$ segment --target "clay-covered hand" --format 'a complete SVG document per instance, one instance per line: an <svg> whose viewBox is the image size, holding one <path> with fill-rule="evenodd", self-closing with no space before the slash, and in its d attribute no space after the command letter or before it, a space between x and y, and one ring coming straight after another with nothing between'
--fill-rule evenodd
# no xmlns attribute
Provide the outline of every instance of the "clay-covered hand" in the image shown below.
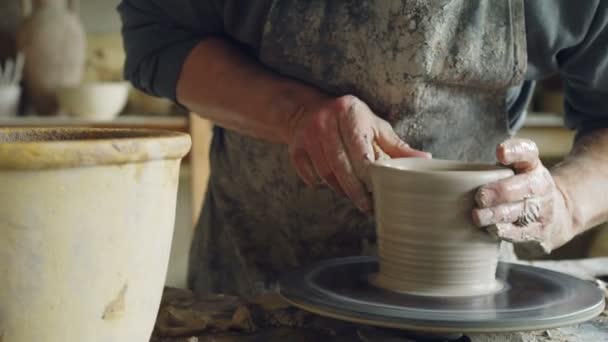
<svg viewBox="0 0 608 342"><path fill-rule="evenodd" d="M547 253L569 241L573 236L572 217L565 199L559 187L549 171L540 161L538 148L534 142L526 139L517 139L513 138L502 143L497 148L496 154L499 162L512 168L517 173L512 177L491 183L481 187L476 194L476 200L478 207L473 210L473 222L480 227L486 227L490 233L500 239L515 243L535 253L541 252Z"/></svg>
<svg viewBox="0 0 608 342"><path fill-rule="evenodd" d="M366 212L371 211L371 203L369 191L369 183L368 166L377 159L379 153L385 153L391 157L429 157L430 155L412 148L398 137L389 123L374 114L366 104L354 96L347 95L341 97L328 99L294 114L289 123L289 152L291 160L301 178L310 186L325 184L338 193L347 195L359 209Z"/></svg>

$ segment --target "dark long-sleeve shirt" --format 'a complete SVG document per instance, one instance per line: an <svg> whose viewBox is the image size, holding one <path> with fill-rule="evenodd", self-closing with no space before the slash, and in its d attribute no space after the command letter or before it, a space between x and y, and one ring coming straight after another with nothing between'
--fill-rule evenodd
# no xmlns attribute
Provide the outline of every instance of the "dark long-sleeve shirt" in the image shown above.
<svg viewBox="0 0 608 342"><path fill-rule="evenodd" d="M530 97L530 82L558 74L563 78L565 86L565 121L567 126L582 132L601 127L608 127L608 0L589 0L581 1L559 0L525 1L526 33L528 52L527 82L513 92L512 105L512 126L517 125L517 119L523 107L518 99ZM193 47L208 36L222 36L237 43L254 54L258 50L266 15L273 0L242 1L238 0L123 0L118 8L123 22L123 35L127 58L124 76L137 87L151 94L176 100L176 86L183 62Z"/></svg>

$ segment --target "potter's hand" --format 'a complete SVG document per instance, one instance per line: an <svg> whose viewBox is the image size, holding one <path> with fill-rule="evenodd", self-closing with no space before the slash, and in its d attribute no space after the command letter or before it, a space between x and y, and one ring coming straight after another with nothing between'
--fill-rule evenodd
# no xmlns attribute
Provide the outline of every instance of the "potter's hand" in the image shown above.
<svg viewBox="0 0 608 342"><path fill-rule="evenodd" d="M547 253L569 241L573 236L571 224L572 218L563 195L548 169L543 166L539 158L539 152L535 143L526 139L511 139L504 142L497 147L497 158L500 163L511 167L517 172L515 176L488 184L480 188L476 194L476 200L478 207L473 210L473 220L479 227L486 227L490 233L503 240L509 241L530 249L534 252L542 252Z"/></svg>
<svg viewBox="0 0 608 342"><path fill-rule="evenodd" d="M310 186L325 184L338 193L347 195L361 211L371 211L371 203L368 188L368 166L377 159L378 151L374 149L375 144L385 153L392 157L428 157L428 154L411 148L397 136L389 123L376 116L365 103L353 96L346 95L338 98L328 99L309 108L305 108L294 114L289 123L289 152L292 162L301 178Z"/></svg>

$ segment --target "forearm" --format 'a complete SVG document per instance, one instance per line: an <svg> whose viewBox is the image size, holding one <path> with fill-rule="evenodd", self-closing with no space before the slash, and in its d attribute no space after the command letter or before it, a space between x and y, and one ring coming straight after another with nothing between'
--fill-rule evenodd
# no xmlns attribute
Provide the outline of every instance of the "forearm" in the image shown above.
<svg viewBox="0 0 608 342"><path fill-rule="evenodd" d="M223 127L272 142L283 143L288 142L288 134L291 116L303 109L304 104L316 103L325 99L326 95L312 87L269 71L255 61L242 53L228 41L217 38L205 39L195 47L185 61L177 85L177 97L179 102L191 110Z"/></svg>
<svg viewBox="0 0 608 342"><path fill-rule="evenodd" d="M573 218L572 226L574 235L579 234L601 223L608 221L608 129L600 129L578 139L571 152L564 161L557 165L552 171L556 184L562 193Z"/></svg>

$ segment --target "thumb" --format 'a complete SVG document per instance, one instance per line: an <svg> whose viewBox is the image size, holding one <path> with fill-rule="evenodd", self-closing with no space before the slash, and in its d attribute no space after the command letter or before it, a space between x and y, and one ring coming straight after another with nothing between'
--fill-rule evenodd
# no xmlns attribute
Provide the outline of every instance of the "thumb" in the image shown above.
<svg viewBox="0 0 608 342"><path fill-rule="evenodd" d="M513 167L518 173L523 172L527 172L533 170L541 164L539 156L539 150L536 144L532 141L528 139L512 138L505 141L497 146L496 153L498 161L505 165L512 165Z"/></svg>
<svg viewBox="0 0 608 342"><path fill-rule="evenodd" d="M432 158L432 154L412 148L397 135L389 124L387 122L387 125L379 130L376 142L379 148L389 156L392 158L407 157Z"/></svg>

